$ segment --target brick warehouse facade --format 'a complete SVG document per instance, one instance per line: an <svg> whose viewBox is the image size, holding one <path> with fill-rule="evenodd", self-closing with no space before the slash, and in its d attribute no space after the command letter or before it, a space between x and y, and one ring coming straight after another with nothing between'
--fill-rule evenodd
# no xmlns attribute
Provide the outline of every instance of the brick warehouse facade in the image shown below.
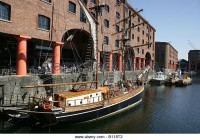
<svg viewBox="0 0 200 140"><path fill-rule="evenodd" d="M178 53L177 51L170 43L166 42L155 42L155 66L157 70L169 69L176 70L176 69L178 62Z"/></svg>
<svg viewBox="0 0 200 140"><path fill-rule="evenodd" d="M69 67L67 62L76 62L72 58L74 53L78 50L80 57L79 63L91 59L93 54L89 53L89 58L87 58L88 48L89 50L92 45L89 24L85 18L77 0L33 0L2 0L0 3L1 8L0 15L0 53L1 59L0 66L4 67L8 65L16 66L16 75L26 75L28 67L37 67L48 60L52 63L52 74L61 74L61 68L65 64ZM145 65L150 65L151 67L154 60L155 38L155 29L131 6L126 1L125 5L118 0L105 0L105 6L99 14L97 19L98 23L98 60L99 70L115 71L122 71L123 66L122 61L122 54L120 49L122 45L122 30L124 26L127 30L125 38L130 40L126 44L127 50L125 53L125 62L124 67L127 71L144 69ZM92 0L83 0L88 9L95 6L95 2L98 6L98 1ZM74 35L72 41L68 41L70 35Z"/></svg>
<svg viewBox="0 0 200 140"><path fill-rule="evenodd" d="M199 72L200 70L200 50L190 50L188 53L188 59L189 67L189 71Z"/></svg>

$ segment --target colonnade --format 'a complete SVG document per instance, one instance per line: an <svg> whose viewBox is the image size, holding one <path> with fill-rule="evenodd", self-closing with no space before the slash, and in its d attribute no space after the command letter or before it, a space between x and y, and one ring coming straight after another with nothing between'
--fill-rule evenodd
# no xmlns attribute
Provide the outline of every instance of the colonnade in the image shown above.
<svg viewBox="0 0 200 140"><path fill-rule="evenodd" d="M16 36L17 42L17 58L16 71L16 75L23 76L25 76L27 73L27 40L31 39L31 37L21 35L17 35L19 36ZM53 50L53 54L52 57L53 55L52 61L53 59L52 68L52 74L60 74L60 48L63 43L61 42L53 42L52 45Z"/></svg>

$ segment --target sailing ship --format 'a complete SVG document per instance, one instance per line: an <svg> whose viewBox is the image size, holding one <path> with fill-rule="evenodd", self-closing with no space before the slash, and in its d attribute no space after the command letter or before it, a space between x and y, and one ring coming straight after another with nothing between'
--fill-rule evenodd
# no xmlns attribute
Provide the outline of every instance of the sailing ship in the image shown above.
<svg viewBox="0 0 200 140"><path fill-rule="evenodd" d="M116 83L109 84L98 87L98 79L94 81L75 82L69 83L46 84L40 85L26 85L21 88L34 88L63 86L70 85L74 85L71 90L58 92L51 94L46 94L38 95L34 96L29 104L29 108L24 110L25 109L19 109L13 110L13 113L9 112L10 116L17 118L31 117L41 123L50 124L50 125L64 122L67 123L77 123L95 120L101 119L115 114L134 106L138 105L142 100L142 95L144 88L144 84L142 81L143 76L147 74L150 68L148 65L136 78L134 82L124 79L124 78ZM97 60L96 51L97 42L96 41L96 25L95 21L89 12L86 8L82 1L78 0L78 1L86 16L90 24L92 37L94 42L94 59ZM96 83L94 88L87 88L86 84L92 84ZM82 87L76 88L75 84L76 85L83 85ZM96 66L94 69L98 71ZM98 64L94 62L96 65Z"/></svg>
<svg viewBox="0 0 200 140"><path fill-rule="evenodd" d="M82 122L95 120L103 118L114 114L122 111L129 108L138 105L142 100L142 93L144 89L144 85L138 78L137 82L134 84L129 81L119 81L118 83L99 87L96 89L89 88L79 89L73 89L69 91L58 92L52 96L42 98L40 97L34 97L33 101L30 105L30 111L25 111L23 112L30 113L37 120L42 123L49 124L54 124L62 122L69 123L78 123ZM147 72L149 68L148 68L139 76L141 77ZM41 87L48 85L40 85Z"/></svg>

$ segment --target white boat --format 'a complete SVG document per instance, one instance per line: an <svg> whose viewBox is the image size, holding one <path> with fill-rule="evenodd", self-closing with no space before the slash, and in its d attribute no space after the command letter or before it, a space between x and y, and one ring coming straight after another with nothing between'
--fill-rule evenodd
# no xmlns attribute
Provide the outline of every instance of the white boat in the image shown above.
<svg viewBox="0 0 200 140"><path fill-rule="evenodd" d="M164 73L160 71L158 72L157 72L155 76L151 79L150 80L149 82L152 84L160 85L161 84L165 84L166 80L167 80L167 76L163 74Z"/></svg>

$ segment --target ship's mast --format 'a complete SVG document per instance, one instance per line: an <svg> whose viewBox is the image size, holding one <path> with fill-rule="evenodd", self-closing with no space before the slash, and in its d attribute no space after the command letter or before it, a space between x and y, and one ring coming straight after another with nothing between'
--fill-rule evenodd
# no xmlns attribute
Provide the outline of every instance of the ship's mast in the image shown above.
<svg viewBox="0 0 200 140"><path fill-rule="evenodd" d="M89 9L93 10L94 8L96 17L93 17L91 13L86 7L81 0L78 0L78 1L80 5L83 10L84 13L88 20L90 25L91 33L93 40L94 45L93 48L94 58L96 61L94 62L93 69L95 71L95 75L96 81L99 81L98 80L98 59L101 59L99 58L98 57L98 15L101 10L101 9L103 6L104 5L99 5L99 0L96 0L96 5L93 7ZM98 82L97 82L96 83L96 88L98 88Z"/></svg>

